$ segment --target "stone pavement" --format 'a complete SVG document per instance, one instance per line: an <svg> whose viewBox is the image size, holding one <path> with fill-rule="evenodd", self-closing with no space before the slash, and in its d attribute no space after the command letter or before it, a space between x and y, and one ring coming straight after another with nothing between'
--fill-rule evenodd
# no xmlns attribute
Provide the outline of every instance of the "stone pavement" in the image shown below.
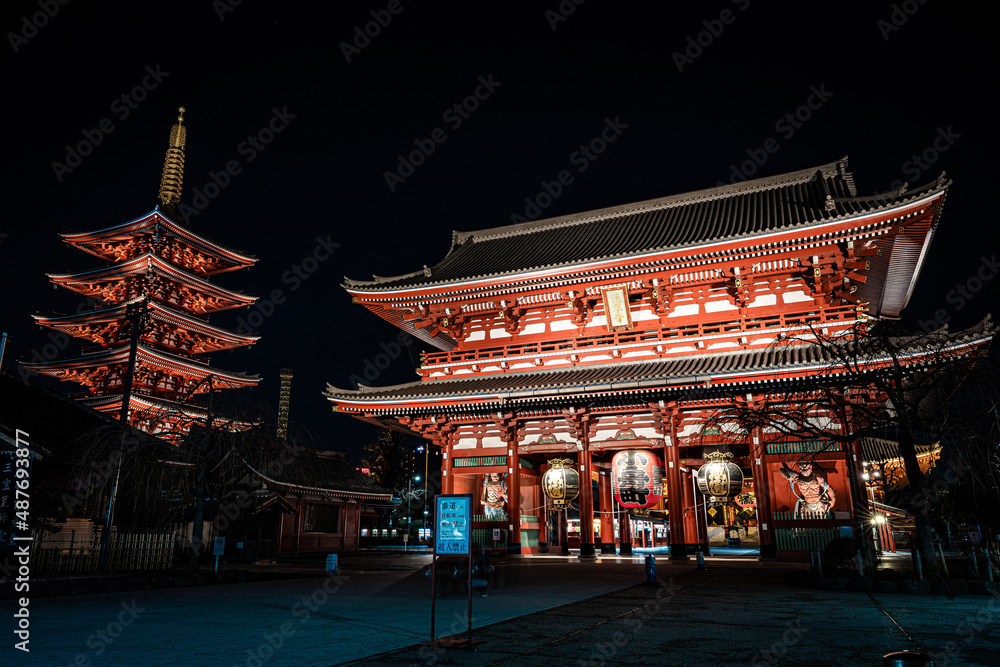
<svg viewBox="0 0 1000 667"><path fill-rule="evenodd" d="M323 576L321 560L306 558L276 567L289 578L247 583L31 599L31 654L13 650L11 600L2 601L8 644L0 647L0 665L161 665L269 667L283 665L323 667L356 663L388 665L518 665L553 664L714 665L724 664L879 665L882 653L907 649L952 654L947 664L997 665L1000 652L1000 601L992 597L916 597L800 589L784 584L784 573L803 564L765 563L727 551L709 558L707 571L695 571L693 560L675 564L658 558L659 584L644 586L642 558L607 557L589 561L552 555L498 561L496 588L485 598L473 597L474 650L420 645L430 637L430 579L424 573L428 555L355 554L343 560L343 572L335 578ZM452 595L437 599L437 634L464 634L467 597Z"/></svg>
<svg viewBox="0 0 1000 667"><path fill-rule="evenodd" d="M428 555L391 557L361 553L344 559L342 572L336 577L322 576L322 559L306 558L276 567L289 576L299 572L303 578L66 596L32 598L30 604L31 654L14 650L12 600L2 601L9 644L0 647L0 665L155 665L272 667L277 665L325 667L416 644L429 636L431 583L423 568L431 560ZM616 557L583 562L575 558L555 557L518 558L498 563L498 592L474 600L474 614L481 625L496 623L628 587L642 579L642 560ZM439 620L465 613L468 598L454 595L439 599Z"/></svg>
<svg viewBox="0 0 1000 667"><path fill-rule="evenodd" d="M905 650L933 653L943 665L1000 665L1000 596L964 596L952 599L940 596L873 595L851 592L829 592L791 587L782 580L787 565L764 566L750 562L721 564L710 559L707 571L684 570L651 586L642 585L473 630L473 649L430 643L390 652L362 662L387 667L394 665L685 665L881 665L884 653Z"/></svg>

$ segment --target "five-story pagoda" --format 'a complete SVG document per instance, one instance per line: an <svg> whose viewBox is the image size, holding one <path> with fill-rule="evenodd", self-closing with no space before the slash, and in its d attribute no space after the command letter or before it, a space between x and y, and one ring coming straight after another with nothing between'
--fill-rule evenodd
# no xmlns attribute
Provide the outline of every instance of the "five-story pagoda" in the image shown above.
<svg viewBox="0 0 1000 667"><path fill-rule="evenodd" d="M95 231L62 235L64 242L109 262L105 267L73 274L47 274L52 282L86 296L97 308L71 315L35 316L36 323L93 343L79 357L23 364L29 369L86 386L90 392L79 400L100 411L119 414L127 402L129 423L142 430L175 439L207 416L195 397L215 389L256 386L258 377L211 367L203 355L253 344L259 337L225 329L209 323L211 314L252 304L255 298L217 286L211 281L215 275L252 266L257 259L216 244L184 227L174 209L181 197L186 136L182 106L177 124L173 125L159 191L159 204L153 211L137 219Z"/></svg>

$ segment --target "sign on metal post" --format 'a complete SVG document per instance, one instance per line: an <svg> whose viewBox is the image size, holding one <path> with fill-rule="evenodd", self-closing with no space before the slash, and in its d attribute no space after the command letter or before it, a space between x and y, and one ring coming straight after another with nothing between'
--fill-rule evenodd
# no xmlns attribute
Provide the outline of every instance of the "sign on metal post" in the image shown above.
<svg viewBox="0 0 1000 667"><path fill-rule="evenodd" d="M215 562L215 573L218 573L219 557L225 553L225 537L215 537L213 541L213 555L216 557Z"/></svg>
<svg viewBox="0 0 1000 667"><path fill-rule="evenodd" d="M441 555L465 555L467 559L466 584L468 595L468 621L466 645L472 646L471 628L472 610L472 560L471 539L472 517L472 496L468 494L443 494L435 497L434 530L434 551L432 559L431 642L435 642L435 603L437 590L436 569L437 558Z"/></svg>
<svg viewBox="0 0 1000 667"><path fill-rule="evenodd" d="M326 564L327 573L331 576L333 576L337 573L338 569L338 558L337 554L328 554Z"/></svg>
<svg viewBox="0 0 1000 667"><path fill-rule="evenodd" d="M436 505L435 520L436 529L435 542L435 550L436 554L457 555L470 554L471 512L471 495L440 495L435 498Z"/></svg>

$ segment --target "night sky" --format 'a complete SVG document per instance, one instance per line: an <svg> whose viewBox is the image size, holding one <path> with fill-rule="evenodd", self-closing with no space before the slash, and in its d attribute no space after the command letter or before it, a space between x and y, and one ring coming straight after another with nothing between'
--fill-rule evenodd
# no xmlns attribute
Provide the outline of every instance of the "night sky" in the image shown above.
<svg viewBox="0 0 1000 667"><path fill-rule="evenodd" d="M962 328L997 310L995 203L996 110L990 91L997 59L997 5L958 8L945 2L769 3L746 0L691 3L548 2L528 3L335 2L318 6L306 3L16 2L3 4L4 204L0 228L0 280L6 290L0 325L10 336L4 361L29 360L49 342L30 314L74 311L80 296L51 286L44 273L97 269L101 260L63 245L57 233L95 230L142 216L154 208L170 126L183 104L188 128L183 210L195 232L260 258L254 269L221 275L218 284L261 297L258 307L217 314L211 322L235 329L242 319L264 337L253 349L213 355L212 365L262 376L258 397L276 406L281 367L294 369L290 419L329 448L348 449L355 458L376 429L331 411L322 393L327 381L344 388L392 351L399 331L350 301L341 279L398 275L436 264L450 248L452 230L473 230L659 197L823 164L847 156L861 194L933 181L943 169L953 181L943 220L904 320L914 328L940 315ZM419 349L401 349L371 385L414 381ZM573 181L539 197L565 169ZM77 355L83 341L72 341L60 356Z"/></svg>

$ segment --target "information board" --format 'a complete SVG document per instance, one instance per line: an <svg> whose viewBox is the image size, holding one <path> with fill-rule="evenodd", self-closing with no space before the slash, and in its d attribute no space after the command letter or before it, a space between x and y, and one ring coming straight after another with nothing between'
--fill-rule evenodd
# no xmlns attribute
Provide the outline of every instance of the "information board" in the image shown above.
<svg viewBox="0 0 1000 667"><path fill-rule="evenodd" d="M225 537L215 537L213 544L213 555L219 556L225 554Z"/></svg>
<svg viewBox="0 0 1000 667"><path fill-rule="evenodd" d="M435 550L436 554L453 555L464 555L470 553L471 517L471 495L437 495L435 499Z"/></svg>

